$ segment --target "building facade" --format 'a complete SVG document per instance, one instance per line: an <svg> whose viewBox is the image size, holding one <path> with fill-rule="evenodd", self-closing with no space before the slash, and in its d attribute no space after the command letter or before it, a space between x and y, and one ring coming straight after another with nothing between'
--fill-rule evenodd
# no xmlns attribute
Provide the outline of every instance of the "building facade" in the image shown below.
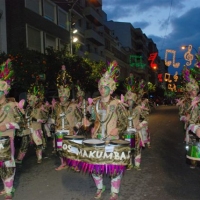
<svg viewBox="0 0 200 200"><path fill-rule="evenodd" d="M36 50L42 53L46 53L45 50L47 47L51 47L57 50L67 46L68 52L72 54L76 53L81 56L87 56L91 59L98 62L99 61L109 62L113 60L117 61L121 69L121 78L126 78L130 72L134 73L138 78L143 78L147 81L156 79L155 71L151 70L148 59L150 53L158 52L158 50L155 43L144 34L140 28L134 28L130 23L122 22L107 21L107 15L102 9L102 0L17 0L0 0L0 51L8 53L17 52L26 49ZM78 39L78 43L74 44L73 40L76 36ZM74 29L79 31L75 34L73 33ZM79 49L75 48L77 44L79 44Z"/></svg>

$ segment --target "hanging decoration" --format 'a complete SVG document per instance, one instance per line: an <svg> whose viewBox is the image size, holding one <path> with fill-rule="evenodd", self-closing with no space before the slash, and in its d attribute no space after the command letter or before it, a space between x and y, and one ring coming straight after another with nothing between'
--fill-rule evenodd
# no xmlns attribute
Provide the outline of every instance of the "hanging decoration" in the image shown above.
<svg viewBox="0 0 200 200"><path fill-rule="evenodd" d="M163 82L163 74L158 74L158 80L159 82Z"/></svg>
<svg viewBox="0 0 200 200"><path fill-rule="evenodd" d="M130 55L130 66L133 67L141 69L144 69L146 66L147 65L143 63L142 56L134 55Z"/></svg>
<svg viewBox="0 0 200 200"><path fill-rule="evenodd" d="M175 60L176 52L175 50L167 49L166 48L165 57L165 65L169 67L171 65L173 65L174 68L179 68L180 64L178 61L176 64ZM172 61L171 61L166 58L168 58L168 54L171 53L172 55Z"/></svg>
<svg viewBox="0 0 200 200"><path fill-rule="evenodd" d="M176 88L176 84L174 83L172 84L168 84L168 89L172 91L177 92Z"/></svg>
<svg viewBox="0 0 200 200"><path fill-rule="evenodd" d="M178 81L178 72L176 71L173 77L173 79L171 79L171 75L169 73L165 73L165 79L164 77L165 82L169 83L168 84L168 89L172 91L177 92L176 85L175 83Z"/></svg>
<svg viewBox="0 0 200 200"><path fill-rule="evenodd" d="M174 77L173 75L174 81L175 82L179 81L178 80L178 72L176 70Z"/></svg>
<svg viewBox="0 0 200 200"><path fill-rule="evenodd" d="M184 59L189 62L186 62L186 65L189 66L192 64L192 61L194 57L192 53L191 55L192 47L192 45L190 45L188 46L188 50L184 55Z"/></svg>
<svg viewBox="0 0 200 200"><path fill-rule="evenodd" d="M170 79L170 75L171 76L169 73L165 73L165 79L164 77L165 82L169 82L169 83L173 81Z"/></svg>
<svg viewBox="0 0 200 200"><path fill-rule="evenodd" d="M151 61L150 65L152 69L156 70L157 68L157 64L154 62L156 58L158 53L157 52L155 53L151 53L148 59L150 61Z"/></svg>

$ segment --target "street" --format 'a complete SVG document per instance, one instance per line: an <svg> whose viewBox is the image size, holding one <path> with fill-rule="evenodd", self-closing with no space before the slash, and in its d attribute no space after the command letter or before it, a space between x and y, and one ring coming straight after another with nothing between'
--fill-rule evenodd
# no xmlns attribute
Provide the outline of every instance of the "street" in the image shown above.
<svg viewBox="0 0 200 200"><path fill-rule="evenodd" d="M199 166L195 169L190 169L189 165L186 161L185 154L184 135L183 124L179 121L178 108L174 106L159 106L149 115L149 128L151 135L151 149L146 148L142 150L142 155L141 170L139 171L133 169L129 171L126 171L122 179L119 199L122 200L193 200L200 200L200 195L199 191L200 185L200 170ZM25 158L22 165L17 164L17 169L14 186L16 189L13 200L87 200L94 199L96 188L92 178L89 174L78 173L67 169L60 171L55 171L55 167L59 165L59 158L56 156L51 154L51 147L49 142L48 153L48 158L44 159L42 164L36 164L36 156L32 146L30 147L28 155ZM110 198L110 180L108 176L105 176L104 180L105 180L106 189L101 199L106 200ZM3 189L2 181L1 184L0 189Z"/></svg>

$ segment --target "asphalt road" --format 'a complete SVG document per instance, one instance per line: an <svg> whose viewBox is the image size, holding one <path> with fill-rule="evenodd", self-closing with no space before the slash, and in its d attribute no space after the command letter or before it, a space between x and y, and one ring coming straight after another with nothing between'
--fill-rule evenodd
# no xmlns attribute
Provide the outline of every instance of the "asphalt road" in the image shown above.
<svg viewBox="0 0 200 200"><path fill-rule="evenodd" d="M150 114L149 121L149 127L151 135L151 149L143 149L142 156L141 171L132 170L126 171L123 177L120 192L120 200L200 200L200 170L199 166L195 169L190 169L185 157L184 135L183 126L178 117L178 109L174 106L159 106ZM42 164L36 164L36 157L32 147L30 147L29 153L26 157L22 165L17 165L17 172L15 178L15 186L16 190L13 200L88 200L93 199L96 189L95 185L92 178L89 174L78 173L71 170L54 171L54 168L59 165L59 159L50 153L51 151L50 146L48 149L48 158L44 159ZM103 194L101 199L108 200L110 195L110 180L108 176L105 176L104 183L106 186L106 190ZM0 184L0 189L4 187L1 182ZM4 198L1 196L0 200Z"/></svg>

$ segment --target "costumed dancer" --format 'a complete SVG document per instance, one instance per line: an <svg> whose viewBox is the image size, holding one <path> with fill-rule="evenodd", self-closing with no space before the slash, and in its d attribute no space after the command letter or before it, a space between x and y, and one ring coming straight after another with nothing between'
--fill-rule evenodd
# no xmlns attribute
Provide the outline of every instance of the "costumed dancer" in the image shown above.
<svg viewBox="0 0 200 200"><path fill-rule="evenodd" d="M25 112L24 107L25 100L21 100L17 109L17 111L19 115L20 120L19 125L20 128L17 130L16 131L16 136L21 137L21 141L19 151L17 157L17 159L15 161L16 163L21 164L25 156L29 146L30 140L30 130L28 126L28 122L27 121Z"/></svg>
<svg viewBox="0 0 200 200"><path fill-rule="evenodd" d="M43 109L47 114L46 113L47 117L48 115L46 123L43 124L43 130L45 133L45 135L47 138L51 138L52 136L51 129L51 125L54 124L55 124L55 122L53 118L51 118L51 104L47 101L46 101L43 106L44 109Z"/></svg>
<svg viewBox="0 0 200 200"><path fill-rule="evenodd" d="M142 111L141 106L140 106L137 104L138 100L137 94L132 92L133 87L127 87L128 90L124 97L125 103L127 103L129 108L128 111L129 114L128 115L130 120L132 120L132 123L133 127L131 128L134 128L136 132L135 133L135 141L134 160L134 168L138 170L140 170L141 159L141 155L142 147L144 147L144 144L141 131L143 126L144 125L140 123L140 119ZM131 168L132 163L131 162L129 168Z"/></svg>
<svg viewBox="0 0 200 200"><path fill-rule="evenodd" d="M121 138L123 133L126 129L127 113L125 108L120 101L111 97L111 94L115 91L116 87L116 79L119 74L119 70L116 61L114 61L109 65L108 69L98 83L98 88L101 96L94 99L90 104L91 121L95 120L94 121L94 127L92 131L92 138L96 138L107 141L115 139ZM122 176L122 172L111 175L111 195L110 200L117 200L119 194L120 184ZM103 182L103 173L97 174L96 175L95 171L91 174L94 180L97 188L97 191L95 197L97 199L101 198L101 196L105 189Z"/></svg>
<svg viewBox="0 0 200 200"><path fill-rule="evenodd" d="M79 121L74 128L74 130L77 135L81 135L85 137L86 138L91 138L91 130L93 127L93 123L90 123L88 120L90 116L89 112L87 111L87 107L88 105L85 99L85 92L81 89L80 85L76 85L77 89L77 104L75 112L75 116L77 116L78 121Z"/></svg>
<svg viewBox="0 0 200 200"><path fill-rule="evenodd" d="M48 121L51 123L48 125L51 136L53 140L52 141L52 148L53 146L52 154L55 154L56 153L56 149L55 138L56 137L55 134L55 128L56 112L55 107L57 103L57 101L53 98L51 102L51 104L49 110L49 114Z"/></svg>
<svg viewBox="0 0 200 200"><path fill-rule="evenodd" d="M181 120L184 124L184 129L185 131L188 125L189 116L188 109L190 105L191 101L190 103L190 99L189 96L187 92L184 92L183 96L184 94L184 96L179 99L176 99L176 106L178 106L179 112L180 122Z"/></svg>
<svg viewBox="0 0 200 200"><path fill-rule="evenodd" d="M142 140L145 146L148 146L146 147L150 148L150 133L148 124L149 108L149 102L147 98L143 99L143 97L145 93L144 89L145 87L144 80L141 80L139 84L138 91L138 102L137 102L141 109L140 122L141 132L142 136Z"/></svg>
<svg viewBox="0 0 200 200"><path fill-rule="evenodd" d="M44 134L42 130L42 123L45 123L47 119L47 115L46 111L44 111L43 103L44 95L44 88L42 84L38 84L37 82L34 84L32 84L28 92L29 93L28 98L28 102L29 104L26 109L25 114L26 112L25 116L27 120L28 126L30 128L31 132L31 141L34 145L36 149L37 162L39 165L42 161L42 153L46 146L46 143Z"/></svg>
<svg viewBox="0 0 200 200"><path fill-rule="evenodd" d="M188 118L188 124L186 132L186 147L188 146L193 148L199 140L198 138L200 137L200 124L199 120L200 112L199 105L200 107L200 96L197 96L197 95L199 91L199 86L197 82L192 76L190 73L187 78L186 88L185 89L188 93L189 96L191 100L191 102L190 106L187 110L188 113L190 113L190 115ZM191 165L190 166L191 169L194 169L196 167L197 163L200 159L196 154L188 154L188 152L186 156L190 161Z"/></svg>
<svg viewBox="0 0 200 200"><path fill-rule="evenodd" d="M76 135L76 131L75 133L74 128L78 123L80 123L82 119L82 114L77 112L75 116L75 111L77 107L77 103L74 102L69 100L70 94L71 82L72 84L71 78L67 73L65 65L62 65L62 69L59 72L57 78L58 95L60 100L60 102L55 104L54 109L56 114L55 115L56 118L55 121L56 128L55 132L57 136L55 136L60 138L58 139L62 141L62 140L64 131L69 131L69 135ZM62 147L61 149L57 149L61 162L60 166L55 169L56 171L68 168L68 166L66 162L66 160L63 156ZM62 133L58 135L57 133L61 131Z"/></svg>
<svg viewBox="0 0 200 200"><path fill-rule="evenodd" d="M6 99L6 95L10 89L10 85L12 81L13 72L11 68L11 61L9 58L6 62L1 65L0 80L0 145L1 149L0 154L0 175L3 182L4 188L0 193L0 195L5 195L5 200L12 200L12 196L14 191L13 188L14 179L15 173L15 163L14 156L15 152L14 143L14 133L15 129L19 129L19 125L16 122L18 116L18 112L17 114L15 108L17 106L16 102L9 101Z"/></svg>
<svg viewBox="0 0 200 200"><path fill-rule="evenodd" d="M184 124L184 131L185 129L184 135L184 139L185 143L187 139L186 136L188 136L187 129L189 121L190 116L189 109L189 108L191 104L192 99L190 97L190 91L184 89L183 97L179 98L181 99L176 99L176 107L177 105L179 109L179 113L180 121L182 121ZM182 71L182 77L186 85L189 81L190 73L189 68L188 70L186 66L185 65ZM191 87L186 87L189 88Z"/></svg>

